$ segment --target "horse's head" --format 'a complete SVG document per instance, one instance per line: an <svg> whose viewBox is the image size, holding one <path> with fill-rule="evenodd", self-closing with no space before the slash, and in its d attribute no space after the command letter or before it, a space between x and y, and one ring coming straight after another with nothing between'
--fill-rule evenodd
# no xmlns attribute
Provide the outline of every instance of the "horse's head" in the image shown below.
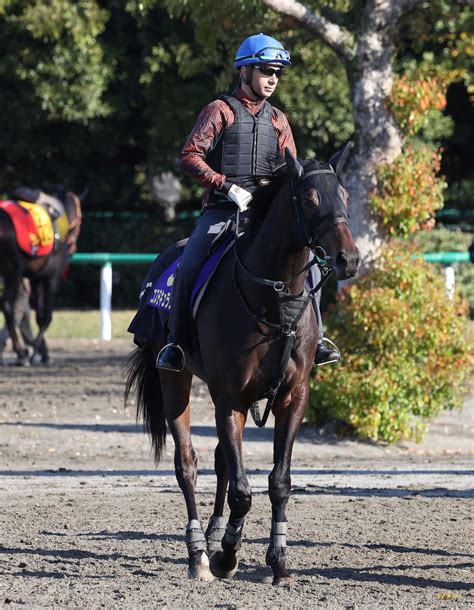
<svg viewBox="0 0 474 610"><path fill-rule="evenodd" d="M322 258L327 258L340 280L353 277L357 272L360 261L360 256L349 229L348 194L339 181L337 173L341 168L348 154L350 145L346 145L342 151L338 153L327 163L310 160L300 163L287 148L285 156L291 181L293 213L293 223L297 248L307 246L313 249Z"/></svg>
<svg viewBox="0 0 474 610"><path fill-rule="evenodd" d="M86 191L80 195L68 191L63 195L63 200L69 224L69 230L66 239L69 255L73 254L77 248L76 243L79 237L82 219L81 201L87 193Z"/></svg>

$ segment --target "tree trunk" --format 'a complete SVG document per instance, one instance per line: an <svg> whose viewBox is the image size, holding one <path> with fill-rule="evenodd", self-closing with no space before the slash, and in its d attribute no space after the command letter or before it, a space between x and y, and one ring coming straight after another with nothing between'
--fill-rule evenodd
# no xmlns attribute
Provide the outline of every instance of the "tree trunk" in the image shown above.
<svg viewBox="0 0 474 610"><path fill-rule="evenodd" d="M377 169L380 164L391 163L401 151L402 138L387 104L393 82L391 59L393 50L392 46L396 19L389 2L376 0L367 3L358 20L357 45L354 58L346 62L347 72L350 87L355 127L355 147L344 173L344 182L350 196L351 229L361 253L362 261L362 270L370 268L383 242L382 234L368 206L370 193L375 190Z"/></svg>
<svg viewBox="0 0 474 610"><path fill-rule="evenodd" d="M345 66L350 87L355 127L355 148L345 171L345 184L350 196L351 228L361 253L363 270L370 268L383 242L382 233L368 206L371 192L376 189L378 165L392 162L401 151L402 138L387 104L392 86L392 66L393 42L396 25L401 15L422 0L353 0L351 9L345 13L334 12L330 7L324 7L321 14L314 12L299 0L262 0L264 4L277 11L294 19L325 41L338 55Z"/></svg>

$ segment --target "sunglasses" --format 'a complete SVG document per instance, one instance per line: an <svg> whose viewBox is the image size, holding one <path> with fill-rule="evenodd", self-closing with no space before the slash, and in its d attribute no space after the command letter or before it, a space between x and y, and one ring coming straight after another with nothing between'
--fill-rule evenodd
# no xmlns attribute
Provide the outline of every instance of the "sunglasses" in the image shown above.
<svg viewBox="0 0 474 610"><path fill-rule="evenodd" d="M279 79L281 78L283 74L283 70L280 68L276 68L261 66L255 66L262 75L268 77L274 76L274 75Z"/></svg>

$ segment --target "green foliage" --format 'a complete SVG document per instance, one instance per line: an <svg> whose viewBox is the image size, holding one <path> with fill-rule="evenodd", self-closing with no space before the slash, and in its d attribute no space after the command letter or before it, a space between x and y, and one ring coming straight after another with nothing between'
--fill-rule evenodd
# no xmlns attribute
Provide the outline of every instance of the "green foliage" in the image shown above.
<svg viewBox="0 0 474 610"><path fill-rule="evenodd" d="M232 63L236 48L247 35L262 31L279 38L292 53L293 67L287 71L272 102L289 115L300 156L326 158L354 132L348 86L341 60L309 30L300 27L295 20L277 14L258 0L115 0L106 3L95 0L0 0L0 79L0 153L5 161L0 166L0 191L7 193L20 183L52 191L59 183L80 192L87 185L91 191L84 205L85 213L103 210L118 212L125 210L144 212L153 224L159 222L150 188L151 177L164 170L176 170L176 158L201 108L218 94L227 91L238 78ZM423 74L430 72L429 63L448 71L458 68L469 73L473 14L444 0L436 0L412 11L401 21L394 65L400 74L423 64ZM153 250L152 229L118 215L104 227L102 222L86 220L79 245L82 251L93 248L112 250ZM458 201L459 188L465 205L470 205L469 192L457 167L470 162L469 114L463 106L453 118L459 126L455 133L457 151L464 136L466 152L460 160L456 152L445 156L449 175L456 175L456 185L451 191ZM429 140L445 137L450 121L439 114L431 117L417 134ZM91 298L86 271L72 270L77 285L67 285L73 294L72 305ZM333 0L330 8L348 12L349 25L354 25L358 4L349 0ZM183 178L186 186L184 206L198 208L199 187ZM316 11L327 5L326 0L310 0L305 4ZM133 306L129 296L116 290L113 297ZM126 270L115 273L125 280L125 293L130 292Z"/></svg>
<svg viewBox="0 0 474 610"><path fill-rule="evenodd" d="M238 79L233 63L236 50L245 37L253 33L262 31L279 39L292 53L292 67L286 70L272 103L286 112L295 135L300 156L326 158L338 146L350 138L354 130L348 84L344 69L334 52L326 45L315 37L295 26L291 21L266 8L262 3L254 0L225 0L217 4L210 0L168 0L167 5L173 18L189 17L195 25L196 47L193 54L189 47L181 51L178 61L178 70L182 76L205 74L209 82L209 92L220 93L230 88ZM339 8L347 8L348 2L338 2ZM317 7L322 3L311 3Z"/></svg>
<svg viewBox="0 0 474 610"><path fill-rule="evenodd" d="M107 13L92 0L73 2L69 0L52 0L48 2L12 2L9 11L5 11L4 24L8 39L4 41L7 59L16 59L13 63L2 61L2 69L12 78L16 78L28 87L29 95L36 99L48 119L85 122L97 116L105 116L109 111L102 98L110 76L110 68L104 63L102 48L98 39L105 27Z"/></svg>
<svg viewBox="0 0 474 610"><path fill-rule="evenodd" d="M410 64L414 61L419 64L431 62L431 70L449 71L454 70L459 72L459 77L465 80L470 88L472 84L472 72L474 53L474 12L472 7L458 5L448 0L433 0L429 3L420 3L414 10L407 12L401 20L399 28L400 34L397 61L397 72L403 72L407 63Z"/></svg>
<svg viewBox="0 0 474 610"><path fill-rule="evenodd" d="M462 385L472 365L465 339L466 333L465 305L458 295L453 303L445 298L443 280L438 268L411 257L413 253L404 244L396 243L387 247L373 272L345 291L329 320L327 333L345 348L343 362L335 369L318 369L317 376L311 382L309 418L315 423L335 419L343 420L361 437L392 442L405 438L421 438L424 422L444 409L452 409L462 405Z"/></svg>
<svg viewBox="0 0 474 610"><path fill-rule="evenodd" d="M411 137L423 131L425 139L431 140L450 135L453 127L451 118L443 115L442 112L446 105L446 92L449 84L461 75L461 71L445 71L439 66L433 66L433 54L425 54L421 62L412 61L405 65L404 73L396 77L393 84L390 100L390 105L395 115L396 121L404 133Z"/></svg>
<svg viewBox="0 0 474 610"><path fill-rule="evenodd" d="M413 235L410 240L421 252L442 252L446 251L463 252L467 252L470 245L474 240L474 233L451 230L442 227L429 231L421 231ZM469 304L470 316L472 320L474 317L474 265L469 262L467 263L454 263L456 284L461 296L466 299Z"/></svg>
<svg viewBox="0 0 474 610"><path fill-rule="evenodd" d="M430 220L434 223L433 217L436 210L443 207L443 192L446 187L446 183L438 177L440 165L440 155L429 146L408 144L402 153L390 164L380 166L378 174L378 187L376 192L372 194L369 204L379 220L380 224L390 235L399 236L405 236L419 229Z"/></svg>

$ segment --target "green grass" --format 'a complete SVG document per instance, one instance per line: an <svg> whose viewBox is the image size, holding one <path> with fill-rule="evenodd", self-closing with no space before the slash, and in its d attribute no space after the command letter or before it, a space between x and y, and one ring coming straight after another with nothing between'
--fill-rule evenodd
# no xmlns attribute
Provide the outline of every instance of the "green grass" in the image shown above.
<svg viewBox="0 0 474 610"><path fill-rule="evenodd" d="M47 332L47 337L60 339L77 338L100 339L101 335L101 318L99 310L56 310L53 315L53 320ZM127 331L128 326L136 312L133 310L121 310L119 311L112 311L112 337L130 339L131 335ZM474 345L474 321L471 320L468 326L468 333L467 340L470 345ZM37 330L33 315L32 318L33 331Z"/></svg>
<svg viewBox="0 0 474 610"><path fill-rule="evenodd" d="M56 310L53 315L53 320L47 332L47 338L70 339L79 338L96 339L100 339L101 335L101 320L100 311L96 310ZM112 338L131 338L132 336L127 332L127 328L136 312L128 309L123 311L112 311ZM33 325L34 330L37 327Z"/></svg>

